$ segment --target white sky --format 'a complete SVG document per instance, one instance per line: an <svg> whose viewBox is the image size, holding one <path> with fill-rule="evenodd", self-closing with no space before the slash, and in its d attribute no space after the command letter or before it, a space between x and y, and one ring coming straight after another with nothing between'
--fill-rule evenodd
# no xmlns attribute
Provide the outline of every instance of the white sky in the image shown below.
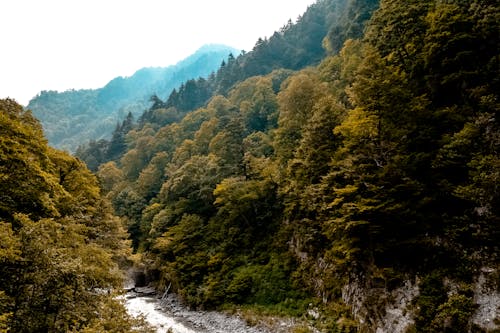
<svg viewBox="0 0 500 333"><path fill-rule="evenodd" d="M193 53L204 44L216 43L229 45L238 49L251 50L259 37L270 36L290 19L294 21L316 0L0 0L0 98L11 97L24 105L41 90L54 90L63 91L69 89L100 88L116 76L129 76L142 67L172 65Z"/></svg>

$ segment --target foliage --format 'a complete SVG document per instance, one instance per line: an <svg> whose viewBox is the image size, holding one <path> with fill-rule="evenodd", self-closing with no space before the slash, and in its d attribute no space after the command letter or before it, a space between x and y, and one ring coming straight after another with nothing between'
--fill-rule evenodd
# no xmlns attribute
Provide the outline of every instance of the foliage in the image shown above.
<svg viewBox="0 0 500 333"><path fill-rule="evenodd" d="M58 148L73 152L80 146L89 142L98 142L103 139L110 140L110 134L116 124L121 122L130 112L136 116L140 115L149 105L148 100L151 95L156 94L161 96L169 94L174 89L178 89L187 80L200 77L206 78L217 69L221 62L232 52L236 54L237 50L223 45L205 45L192 55L172 66L161 68L144 68L137 70L131 77L117 77L107 83L104 87L96 89L70 90L62 92L50 91L43 91L33 98L27 106L42 123L50 144ZM154 103L155 108L159 105Z"/></svg>
<svg viewBox="0 0 500 333"><path fill-rule="evenodd" d="M499 5L483 1L382 1L368 23L367 18L377 5L374 1L321 1L316 2L296 23L290 23L268 39L258 41L253 51L228 59L210 79L187 82L165 102L161 101L124 135L126 149L117 160L100 164L98 174L117 213L127 221L136 249L151 257L161 285L171 281L174 288L191 306L207 308L239 304L268 308L284 308L290 313L306 312L305 299L322 309L316 325L330 331L353 332L357 327L341 297L345 285L360 275L372 286L383 280L386 288L397 287L402 275L421 276L420 295L414 302L415 330L424 332L455 331L469 324L475 309L468 286L483 260L498 268L499 211L499 95ZM40 198L40 217L47 217L58 207ZM461 286L454 294L447 289L445 276ZM335 21L342 12L356 18L354 23ZM32 174L40 174L46 169L33 169ZM329 50L321 49L322 40Z"/></svg>
<svg viewBox="0 0 500 333"><path fill-rule="evenodd" d="M126 234L119 220L111 214L110 208L101 197L97 180L81 162L65 153L48 147L40 126L30 113L12 100L0 100L0 127L2 131L0 138L0 173L2 192L0 223L0 330L20 332L60 332L79 331L94 325L101 325L111 332L132 332L134 324L116 299L116 290L121 290L122 280L119 263L124 264L129 253L129 245ZM120 321L122 325L113 327L108 324L110 307L115 307L114 320Z"/></svg>

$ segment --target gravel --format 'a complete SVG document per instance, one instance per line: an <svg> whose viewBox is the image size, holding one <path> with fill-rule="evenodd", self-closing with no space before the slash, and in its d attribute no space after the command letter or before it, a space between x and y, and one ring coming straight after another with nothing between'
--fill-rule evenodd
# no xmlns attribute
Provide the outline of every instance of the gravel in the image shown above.
<svg viewBox="0 0 500 333"><path fill-rule="evenodd" d="M175 333L270 333L272 332L262 327L254 327L250 326L241 318L223 313L214 311L202 311L190 310L179 301L175 294L169 294L163 299L151 295L143 296L133 293L129 293L126 297L125 305L129 313L135 316L143 314L148 322L157 328L157 333L165 333L170 329Z"/></svg>

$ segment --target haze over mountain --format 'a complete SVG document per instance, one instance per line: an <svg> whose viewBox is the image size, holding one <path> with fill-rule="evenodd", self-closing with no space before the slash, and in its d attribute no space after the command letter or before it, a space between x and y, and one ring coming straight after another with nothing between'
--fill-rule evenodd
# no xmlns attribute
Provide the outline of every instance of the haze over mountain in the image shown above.
<svg viewBox="0 0 500 333"><path fill-rule="evenodd" d="M203 46L192 55L172 66L164 67L151 67L139 69L131 77L118 77L113 79L102 88L96 89L69 90L64 92L50 91L43 91L33 98L27 106L41 122L50 145L73 152L80 145L92 140L96 140L109 137L118 122L124 119L129 112L136 117L149 107L149 99L152 95L167 96L174 88L178 88L182 83L189 79L208 76L218 68L223 60L227 58L229 54L238 55L240 51L228 46L214 44Z"/></svg>
<svg viewBox="0 0 500 333"><path fill-rule="evenodd" d="M153 285L168 305L171 293L196 310L221 309L238 314L267 332L408 333L488 333L500 330L500 78L500 5L481 0L318 0L295 22L290 21L268 38L260 38L251 51L227 57L209 78L191 78L169 92L151 98L152 105L133 120L134 101L123 105L123 119L106 138L78 147L74 157L48 146L37 120L13 100L0 101L0 332L78 332L147 333L127 317L112 291L121 286L117 267L132 261L136 285ZM121 89L124 79L116 79L100 99L87 92L97 105L114 105L130 92ZM68 127L86 125L82 119L64 124ZM77 93L66 100L78 106Z"/></svg>
<svg viewBox="0 0 500 333"><path fill-rule="evenodd" d="M252 51L230 59L207 81L192 81L163 101L158 101L136 122L124 122L109 141L91 145L77 154L99 177L118 215L125 220L135 249L150 261L145 272L161 287L170 285L191 307L255 307L305 316L321 332L383 332L392 333L489 332L498 327L500 296L498 292L500 211L499 177L500 173L499 76L499 7L483 1L438 1L376 0L317 0L296 23L290 22L267 39L259 39ZM297 332L315 332L305 327Z"/></svg>

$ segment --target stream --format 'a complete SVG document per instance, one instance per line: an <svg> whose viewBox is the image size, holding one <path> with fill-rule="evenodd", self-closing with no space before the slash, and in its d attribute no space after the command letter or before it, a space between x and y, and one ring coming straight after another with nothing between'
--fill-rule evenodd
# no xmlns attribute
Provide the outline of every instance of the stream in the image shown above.
<svg viewBox="0 0 500 333"><path fill-rule="evenodd" d="M158 333L166 333L169 328L175 333L196 333L196 331L189 328L171 316L161 308L159 301L156 297L148 296L142 296L144 297L126 298L125 305L127 310L132 316L136 317L140 315L144 315L147 322L156 328Z"/></svg>
<svg viewBox="0 0 500 333"><path fill-rule="evenodd" d="M179 301L175 294L169 294L164 299L160 299L157 295L148 295L144 296L131 293L127 293L125 299L125 306L130 314L134 316L138 316L142 314L148 322L156 328L158 333L166 333L170 329L175 333L270 333L270 331L261 327L254 327L250 326L241 318L214 311L200 311L190 310Z"/></svg>

